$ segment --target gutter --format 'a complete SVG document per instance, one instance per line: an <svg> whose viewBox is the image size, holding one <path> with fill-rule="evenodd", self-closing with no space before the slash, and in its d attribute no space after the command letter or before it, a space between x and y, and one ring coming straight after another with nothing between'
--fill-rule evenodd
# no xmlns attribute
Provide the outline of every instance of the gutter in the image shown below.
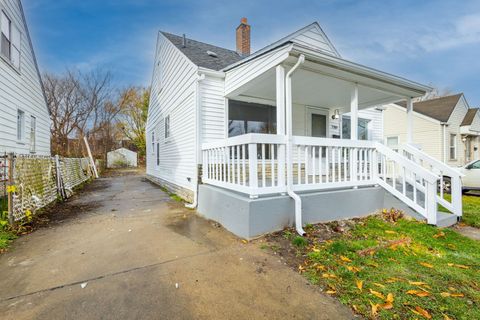
<svg viewBox="0 0 480 320"><path fill-rule="evenodd" d="M185 207L191 209L196 209L198 202L198 188L199 184L198 181L199 171L198 167L199 153L200 133L201 135L200 128L200 109L201 103L200 98L200 81L205 80L205 73L199 73L195 83L196 87L195 88L196 97L195 120L195 150L194 154L195 160L195 166L194 189L194 198L192 204L186 204Z"/></svg>
<svg viewBox="0 0 480 320"><path fill-rule="evenodd" d="M293 190L293 164L292 145L293 141L292 118L292 86L291 79L292 75L296 70L299 66L305 62L305 57L302 53L299 57L295 65L289 71L286 76L286 90L285 94L286 100L286 123L287 139L286 143L287 155L287 192L290 197L294 200L295 204L295 223L296 231L302 236L306 234L303 228L302 223L302 207L301 198Z"/></svg>

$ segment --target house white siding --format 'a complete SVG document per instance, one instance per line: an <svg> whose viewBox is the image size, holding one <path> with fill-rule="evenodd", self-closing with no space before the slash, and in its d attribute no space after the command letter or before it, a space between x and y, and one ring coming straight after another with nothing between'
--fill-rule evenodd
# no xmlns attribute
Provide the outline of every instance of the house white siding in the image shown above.
<svg viewBox="0 0 480 320"><path fill-rule="evenodd" d="M6 57L0 53L0 153L11 152L26 154L33 152L42 155L50 155L50 119L45 99L43 93L43 89L37 68L34 54L20 2L16 0L5 0L0 3L0 8L11 21L12 27L20 30L20 64L18 68ZM23 111L22 139L17 139L17 121L18 110ZM31 139L31 130L34 126L34 139Z"/></svg>
<svg viewBox="0 0 480 320"><path fill-rule="evenodd" d="M324 33L317 26L313 25L311 28L298 35L294 37L291 41L303 46L305 46L333 56L338 56L338 54Z"/></svg>
<svg viewBox="0 0 480 320"><path fill-rule="evenodd" d="M163 182L192 191L194 190L194 178L196 174L195 168L196 164L195 157L195 133L196 129L195 118L197 72L198 68L189 60L170 42L159 32L156 52L154 70L151 88L151 95L147 127L146 131L147 137L147 174ZM168 121L169 125L168 137L165 137L166 133L165 127ZM157 152L159 157L157 164ZM152 142L152 131L154 135Z"/></svg>
<svg viewBox="0 0 480 320"><path fill-rule="evenodd" d="M206 76L205 79L200 82L200 106L201 110L200 114L201 122L201 127L200 131L201 135L201 143L209 142L227 137L227 128L226 130L227 121L226 117L228 113L226 109L226 101L224 95L224 79L210 76Z"/></svg>
<svg viewBox="0 0 480 320"><path fill-rule="evenodd" d="M472 122L470 126L470 129L471 131L480 132L480 116L478 111L477 111Z"/></svg>
<svg viewBox="0 0 480 320"><path fill-rule="evenodd" d="M468 106L464 98L462 97L457 104L449 118L447 123L448 123L446 130L447 133L444 142L447 147L447 153L446 151L447 159L447 164L454 166L460 166L464 164L466 160L465 157L465 145L463 141L460 132L460 126L465 116L468 111ZM457 153L456 151L457 156L456 159L451 159L449 150L451 134L455 134L456 139Z"/></svg>

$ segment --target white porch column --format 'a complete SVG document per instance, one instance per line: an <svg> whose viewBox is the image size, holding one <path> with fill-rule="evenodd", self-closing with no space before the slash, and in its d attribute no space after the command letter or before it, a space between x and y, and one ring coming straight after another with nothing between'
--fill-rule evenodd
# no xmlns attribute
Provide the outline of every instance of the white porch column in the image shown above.
<svg viewBox="0 0 480 320"><path fill-rule="evenodd" d="M285 68L281 65L276 66L276 111L277 135L286 135L285 122ZM285 151L285 145L279 145L277 150L278 164L278 186L285 186L285 160L286 156Z"/></svg>
<svg viewBox="0 0 480 320"><path fill-rule="evenodd" d="M351 131L350 136L351 140L358 140L358 84L355 83L351 91L351 95L350 110L351 118L350 116L351 121L350 125L351 127ZM354 181L358 180L358 148L352 148L351 150L352 154L350 158L350 172L351 180ZM353 188L357 188L356 186Z"/></svg>
<svg viewBox="0 0 480 320"><path fill-rule="evenodd" d="M409 144L413 143L413 105L412 98L407 98L406 103L407 101L407 143Z"/></svg>
<svg viewBox="0 0 480 320"><path fill-rule="evenodd" d="M358 140L358 84L355 84L352 89L351 94L350 113L351 111L351 140Z"/></svg>

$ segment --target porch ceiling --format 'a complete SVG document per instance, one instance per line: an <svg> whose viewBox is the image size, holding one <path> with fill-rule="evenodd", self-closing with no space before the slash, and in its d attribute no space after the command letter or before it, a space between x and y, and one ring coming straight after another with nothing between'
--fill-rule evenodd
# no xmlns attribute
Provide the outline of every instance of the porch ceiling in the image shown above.
<svg viewBox="0 0 480 320"><path fill-rule="evenodd" d="M400 101L408 97L416 97L421 96L427 91L421 85L410 82L404 79L339 59L332 61L322 61L332 57L316 56L307 52L300 52L307 57L305 63L299 67L292 77L292 94L294 104L322 107L332 109L339 109L344 112L348 112L350 108L351 91L354 83L358 83L359 93L359 109ZM276 76L275 67L272 68L235 90L228 97L233 99L237 98L244 101L261 102L275 104L276 94ZM288 71L297 60L298 52L291 52L289 57L282 63Z"/></svg>
<svg viewBox="0 0 480 320"><path fill-rule="evenodd" d="M304 69L300 69L292 76L292 94L294 104L313 106L332 109L339 109L344 112L348 112L350 108L350 101L351 97L352 83L342 80L327 76ZM271 69L245 86L239 95L230 98L237 98L248 101L262 100L275 104L276 88L275 70ZM401 96L395 95L370 88L365 86L359 85L359 108L361 109L396 101L401 100Z"/></svg>

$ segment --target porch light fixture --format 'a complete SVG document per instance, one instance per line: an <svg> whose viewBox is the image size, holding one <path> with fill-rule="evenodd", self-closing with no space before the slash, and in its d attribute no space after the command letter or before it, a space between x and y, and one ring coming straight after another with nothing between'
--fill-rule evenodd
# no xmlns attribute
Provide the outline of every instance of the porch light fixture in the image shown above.
<svg viewBox="0 0 480 320"><path fill-rule="evenodd" d="M461 138L462 142L466 142L467 138L467 136L462 136L462 140Z"/></svg>
<svg viewBox="0 0 480 320"><path fill-rule="evenodd" d="M334 112L333 116L332 114L332 119L338 119L340 118L340 114L339 109L335 109Z"/></svg>

